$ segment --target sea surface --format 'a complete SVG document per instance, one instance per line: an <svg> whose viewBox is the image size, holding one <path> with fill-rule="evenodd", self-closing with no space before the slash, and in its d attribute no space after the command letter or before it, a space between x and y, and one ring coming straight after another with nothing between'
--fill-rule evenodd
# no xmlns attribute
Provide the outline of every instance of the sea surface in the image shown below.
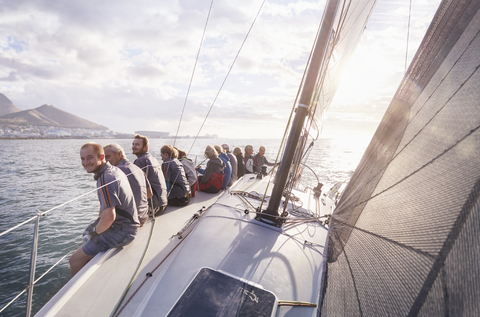
<svg viewBox="0 0 480 317"><path fill-rule="evenodd" d="M33 302L33 315L71 278L67 257L82 244L82 234L85 227L97 218L99 206L92 174L86 173L80 163L79 148L87 141L97 142L104 146L109 143L116 142L124 148L128 158L133 162L136 157L131 154L131 139L94 139L90 140L0 140L0 234L40 213L48 212L40 218L39 242L35 278L37 279L64 256L68 256L35 284ZM315 187L318 180L328 188L339 182L348 182L368 145L369 139L362 137L339 137L337 138L322 138L316 141L308 157L309 161L301 180L301 187ZM28 283L28 276L34 224L33 220L0 238L0 310L18 294L23 291ZM243 149L248 144L254 145L255 153L261 145L267 146L266 158L274 163L281 140L199 139L193 144L194 139L180 139L175 142L175 146L189 153L189 157L197 164L205 165L203 153L206 145L228 143L232 152L237 145ZM25 316L26 294L23 294L9 307L0 313L0 316ZM159 150L164 144L174 144L174 140L164 139L150 139L150 152L161 162Z"/></svg>

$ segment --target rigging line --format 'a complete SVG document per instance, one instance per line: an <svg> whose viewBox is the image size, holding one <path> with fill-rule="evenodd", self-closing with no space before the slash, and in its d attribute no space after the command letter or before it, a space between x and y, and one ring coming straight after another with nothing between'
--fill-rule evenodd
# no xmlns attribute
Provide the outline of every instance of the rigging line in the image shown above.
<svg viewBox="0 0 480 317"><path fill-rule="evenodd" d="M443 106L440 107L437 111L424 125L397 153L393 156L390 162L397 158L420 134L422 132L427 128L428 124L432 122L448 104L449 101L452 100L463 87L466 82L475 74L480 67L480 65L477 65L470 75L465 79L463 83L460 84L458 88L448 99ZM411 122L415 119L417 115L425 106L437 90L440 89L441 84L445 81L455 65L461 60L461 56L455 63L452 68L445 76L429 97L426 100L419 110L410 120ZM367 185L379 175L385 171L388 168L389 164L375 174L371 179L366 182ZM466 49L462 54L462 56L466 53ZM479 31L476 36L480 33Z"/></svg>
<svg viewBox="0 0 480 317"><path fill-rule="evenodd" d="M11 240L11 241L6 242L2 248L1 247L0 252L7 248L10 245L14 242L18 241L17 240L16 238L22 234L24 234L27 229L29 229L29 227L24 227L21 231L16 233ZM33 217L36 219L37 217L38 216ZM31 221L32 219L28 220L26 221ZM16 226L19 227L20 225ZM2 234L3 236L3 233Z"/></svg>
<svg viewBox="0 0 480 317"><path fill-rule="evenodd" d="M115 316L115 315L121 306L126 296L137 276L143 263L151 243L156 222L155 217L153 217L153 224L152 224L150 233L148 241L145 249L141 259L134 274L131 279L129 284L120 300L111 316Z"/></svg>
<svg viewBox="0 0 480 317"><path fill-rule="evenodd" d="M478 126L473 129L472 129L465 135L460 139L428 162L421 166L416 170L411 173L385 189L367 199L355 205L354 207L356 207L365 203L377 197L398 185L402 182L408 179L415 174L419 172L425 168L429 165L432 164L438 159L453 149L467 138L480 129L480 125L478 125Z"/></svg>
<svg viewBox="0 0 480 317"><path fill-rule="evenodd" d="M315 45L319 34L321 29L320 25L316 32L315 40L310 51L310 55L304 70L301 82L297 91L296 97L294 102L292 108L286 127L284 133L281 143L277 152L274 168L272 169L269 181L268 182L259 208L261 209L265 200L269 186L272 180L273 173L273 169L275 169L277 163L281 154L285 152L286 143L285 141L292 121L295 110L302 88L305 81L306 74L311 61Z"/></svg>
<svg viewBox="0 0 480 317"><path fill-rule="evenodd" d="M7 230L0 234L0 237L13 230L35 219L38 215L45 216L46 214L51 212L59 208L79 199L92 193L97 191L97 190L102 188L114 182L118 182L118 180L115 180L111 182L100 187L87 192L72 199L54 207L44 212L40 212L40 213L27 220L16 226ZM127 178L127 175L123 176L121 176Z"/></svg>
<svg viewBox="0 0 480 317"><path fill-rule="evenodd" d="M408 52L409 38L410 28L411 14L412 0L410 0L409 9L408 21L407 34L406 45L405 62L405 68L404 72L406 75L407 69L407 64Z"/></svg>
<svg viewBox="0 0 480 317"><path fill-rule="evenodd" d="M0 309L0 313L4 311L7 308L14 302L23 294L29 289L28 285L24 290L17 294L18 295L14 298L8 303L3 307Z"/></svg>
<svg viewBox="0 0 480 317"><path fill-rule="evenodd" d="M480 64L475 67L471 73L458 87L451 95L442 107L438 109L434 115L424 125L411 139L393 158L396 158L422 131L426 128L429 123L433 121L436 117L448 104L459 92L463 87L475 74L480 68ZM417 116L421 110L423 110L434 94L447 79L448 75L449 75L453 72L453 68L460 62L463 56L467 53L467 49L469 48L473 41L480 33L480 30L469 44L466 49L462 52L461 56L457 59L448 72L438 85L432 92L425 101L416 113L410 120L411 123Z"/></svg>
<svg viewBox="0 0 480 317"><path fill-rule="evenodd" d="M300 147L303 149L305 148L306 142L312 126L313 119L317 110L318 101L321 96L321 92L315 94L310 102L310 107L313 108L309 117L306 123L306 127L303 132L306 136L303 141L303 145ZM334 32L330 36L330 40L334 39L330 48L325 54L326 57L322 63L321 68L325 70L327 69L330 60L337 42L337 38L339 38L339 32ZM348 5L344 2L341 10L340 17L339 22L338 20L337 30L341 30L345 22L345 16L348 11L350 7L351 2L348 3ZM321 76L316 84L316 86L320 92L320 87L322 87L326 76ZM291 179L289 188L291 193L294 185L294 181L296 173L293 173ZM295 162L295 171L298 169L300 161ZM322 111L325 111L327 109L322 107ZM321 73L324 74L324 72Z"/></svg>
<svg viewBox="0 0 480 317"><path fill-rule="evenodd" d="M35 280L33 284L35 285L40 280L46 275L53 269L62 261L69 255L73 253L78 247L76 247L70 251L61 258L54 264L43 274Z"/></svg>
<svg viewBox="0 0 480 317"><path fill-rule="evenodd" d="M38 215L38 214L34 216L15 226L1 233L0 232L0 237L26 224L36 219Z"/></svg>
<svg viewBox="0 0 480 317"><path fill-rule="evenodd" d="M266 0L263 0L261 5L248 31L235 57L217 93L213 101L197 134L188 153L190 153L194 145L197 140L200 133L218 97L223 88L223 87L227 80L232 69L235 64L238 57L254 25L259 15Z"/></svg>
<svg viewBox="0 0 480 317"><path fill-rule="evenodd" d="M44 212L40 212L40 213L14 227L7 230L0 234L0 237L13 230L35 219L38 215L44 216L52 211L70 203L79 199L96 191L97 191L97 187L96 189L90 191L77 197L70 200L54 207Z"/></svg>
<svg viewBox="0 0 480 317"><path fill-rule="evenodd" d="M152 275L166 260L185 240L193 230L193 229L189 231L186 234L172 249L158 264L144 279L143 281L125 303L116 314L115 317L118 317L124 309L143 286L146 282ZM202 218L205 213L211 206L203 212L198 219ZM199 223L197 221L195 225Z"/></svg>
<svg viewBox="0 0 480 317"><path fill-rule="evenodd" d="M173 146L175 146L183 116L186 105L188 99L189 93L195 73L196 67L200 53L204 39L209 19L213 4L214 0L212 0L210 6L203 32L200 44L197 54L192 73L187 91L179 122L174 140Z"/></svg>

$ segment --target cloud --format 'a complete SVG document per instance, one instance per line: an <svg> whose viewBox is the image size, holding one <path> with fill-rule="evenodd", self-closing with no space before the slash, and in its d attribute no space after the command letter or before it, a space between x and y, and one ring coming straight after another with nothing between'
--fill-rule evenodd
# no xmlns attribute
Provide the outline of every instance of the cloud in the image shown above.
<svg viewBox="0 0 480 317"><path fill-rule="evenodd" d="M122 0L53 2L45 0L7 0L1 9L0 32L0 90L22 109L31 109L47 103L120 132L140 130L176 131L191 79L192 83L179 134L196 134L215 99L215 104L201 132L223 136L274 137L282 134L296 94L323 11L325 1L266 1L233 67L233 62L263 1L255 0L227 0L214 2L198 60L196 60L211 1L190 0L139 2ZM347 72L350 82L339 89L339 96L332 106L332 122L340 122L340 112L365 111L374 119L382 115L402 76L404 60L400 43L405 43L406 5L401 1L378 2L353 64L354 71ZM425 0L413 5L412 28L409 55L410 60L439 1ZM348 120L362 120L361 116L351 116ZM394 22L393 26L385 27L387 22ZM197 64L193 80L192 70ZM229 78L224 80L231 67Z"/></svg>

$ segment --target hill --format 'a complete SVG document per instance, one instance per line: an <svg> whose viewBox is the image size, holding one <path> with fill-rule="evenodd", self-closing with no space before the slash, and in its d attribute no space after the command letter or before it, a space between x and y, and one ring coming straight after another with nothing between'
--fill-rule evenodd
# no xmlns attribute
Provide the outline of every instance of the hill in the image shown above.
<svg viewBox="0 0 480 317"><path fill-rule="evenodd" d="M22 111L22 110L16 107L11 100L6 97L5 95L0 93L0 116L13 113Z"/></svg>
<svg viewBox="0 0 480 317"><path fill-rule="evenodd" d="M0 116L0 126L12 128L28 125L41 126L52 126L73 128L77 128L101 130L105 130L109 129L106 127L81 118L50 105L44 105L37 108L33 109L16 112Z"/></svg>

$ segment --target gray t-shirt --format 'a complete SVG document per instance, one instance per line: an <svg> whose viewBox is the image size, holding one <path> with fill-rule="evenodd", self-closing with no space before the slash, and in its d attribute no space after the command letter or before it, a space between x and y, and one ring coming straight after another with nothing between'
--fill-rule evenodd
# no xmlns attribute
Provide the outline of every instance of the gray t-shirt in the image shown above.
<svg viewBox="0 0 480 317"><path fill-rule="evenodd" d="M138 216L141 222L144 222L148 217L147 189L145 175L140 168L126 159L123 159L118 163L116 167L123 171L127 176L134 196L138 214Z"/></svg>
<svg viewBox="0 0 480 317"><path fill-rule="evenodd" d="M165 206L168 204L167 193L167 188L164 176L159 163L156 158L149 153L145 152L133 162L134 164L140 168L146 175L152 189L153 193L156 197L158 201L160 206Z"/></svg>
<svg viewBox="0 0 480 317"><path fill-rule="evenodd" d="M237 159L235 155L232 154L234 153L229 152L227 153L226 153L230 160L230 162L232 169L231 179L229 185L232 185L238 178L238 168Z"/></svg>
<svg viewBox="0 0 480 317"><path fill-rule="evenodd" d="M107 163L100 167L100 170L93 176L97 182L97 193L100 203L102 211L111 207L115 207L117 216L113 224L127 229L132 228L136 229L139 225L139 221L133 193L125 174L118 168Z"/></svg>

